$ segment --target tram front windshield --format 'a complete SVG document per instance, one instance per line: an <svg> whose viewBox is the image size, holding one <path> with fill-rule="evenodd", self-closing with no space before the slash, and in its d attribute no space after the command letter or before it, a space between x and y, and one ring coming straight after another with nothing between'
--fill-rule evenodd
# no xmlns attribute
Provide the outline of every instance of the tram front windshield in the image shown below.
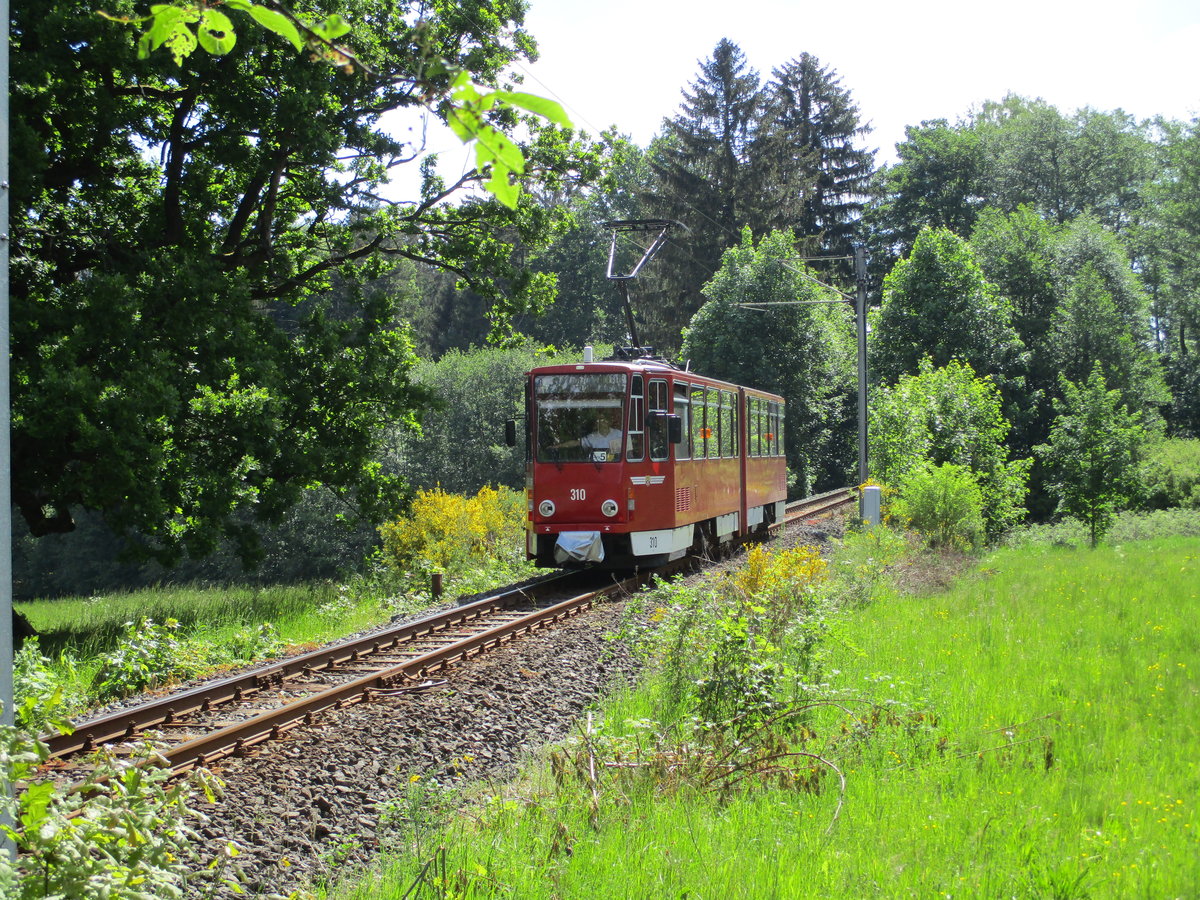
<svg viewBox="0 0 1200 900"><path fill-rule="evenodd" d="M615 462L621 459L624 446L622 413L626 392L626 375L622 373L573 373L535 376L534 387L537 417L537 458L539 462Z"/></svg>

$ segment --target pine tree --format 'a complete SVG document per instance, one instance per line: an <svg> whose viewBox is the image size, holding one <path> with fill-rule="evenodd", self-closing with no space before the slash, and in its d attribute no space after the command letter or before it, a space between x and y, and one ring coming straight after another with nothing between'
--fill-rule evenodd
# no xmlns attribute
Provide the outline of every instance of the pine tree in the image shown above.
<svg viewBox="0 0 1200 900"><path fill-rule="evenodd" d="M816 238L814 250L850 253L850 238L863 211L874 166L874 152L855 145L871 131L860 119L859 110L833 69L821 66L817 58L805 52L772 72L773 79L767 86L767 114L755 155L760 172L773 183L766 186L769 199L789 221L777 223L791 228L799 238Z"/></svg>
<svg viewBox="0 0 1200 900"><path fill-rule="evenodd" d="M761 99L759 74L749 68L742 50L725 38L718 43L711 58L702 63L699 77L685 91L680 113L664 123L664 132L651 149L652 188L645 206L648 214L679 220L687 226L687 232L673 237L660 255L661 289L645 331L652 344L672 349L678 346L681 328L705 299L699 291L719 267L723 251L738 242L742 225L761 223L760 198L755 190L751 150L756 138Z"/></svg>

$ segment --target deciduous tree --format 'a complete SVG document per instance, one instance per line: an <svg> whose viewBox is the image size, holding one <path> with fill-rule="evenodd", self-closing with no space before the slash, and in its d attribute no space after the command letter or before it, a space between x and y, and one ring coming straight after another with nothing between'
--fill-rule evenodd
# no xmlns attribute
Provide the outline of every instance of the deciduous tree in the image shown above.
<svg viewBox="0 0 1200 900"><path fill-rule="evenodd" d="M389 135L380 119L419 109L450 88L452 75L422 71L427 46L482 85L501 84L505 65L534 53L517 0L426 7L406 0L348 0L337 8L355 23L355 50L376 75L350 74L311 63L273 35L250 28L225 55L194 54L178 65L168 57L133 58L127 31L94 15L88 3L35 1L14 6L12 120L13 499L35 534L70 528L75 507L99 510L119 532L137 536L146 551L165 559L208 551L222 534L237 536L250 552L254 535L236 511L274 519L316 481L355 496L376 515L397 496L372 459L382 424L406 421L425 397L410 381L413 352L389 296L369 287L393 257L448 269L488 297L498 331L513 311L545 302L553 292L552 276L531 274L511 252L514 239L535 247L557 227L555 212L524 202L515 211L476 196L454 205L444 201L489 176L474 170L448 186L427 169L421 196L400 203L381 199L385 178L419 149ZM540 132L526 144L527 175L550 180L591 177L593 160L567 134ZM355 313L334 315L314 303L337 273ZM507 131L519 124L512 108L494 109L488 122ZM108 12L133 14L129 0L119 0ZM287 312L307 302L303 316Z"/></svg>
<svg viewBox="0 0 1200 900"><path fill-rule="evenodd" d="M709 300L697 311L684 335L682 355L696 371L737 383L781 393L787 401L786 451L789 465L800 481L800 490L843 485L853 464L853 408L856 361L850 312L834 291L820 287L804 264L796 260L794 238L789 230L769 233L755 246L747 228L739 245L726 251L720 269L704 289ZM746 309L739 304L806 301L796 305L767 307L762 310Z"/></svg>
<svg viewBox="0 0 1200 900"><path fill-rule="evenodd" d="M1128 411L1118 391L1107 388L1101 364L1097 361L1086 381L1078 384L1063 378L1061 400L1056 403L1057 412L1048 443L1038 448L1040 460L1048 471L1047 482L1058 499L1060 511L1084 521L1088 528L1093 548L1111 525L1115 512L1134 498L1138 491L1138 450L1146 434L1136 415Z"/></svg>
<svg viewBox="0 0 1200 900"><path fill-rule="evenodd" d="M872 344L872 371L882 380L893 383L904 374L915 374L924 358L929 357L937 368L954 359L967 363L982 376L990 376L1004 391L1019 373L1023 348L1013 326L1011 305L984 276L967 242L945 228L923 230L908 258L901 260L885 279L883 302Z"/></svg>
<svg viewBox="0 0 1200 900"><path fill-rule="evenodd" d="M1006 441L1011 426L1003 414L1000 394L991 379L977 376L970 365L954 359L937 369L927 356L919 365L917 373L902 375L895 385L879 387L874 394L870 408L871 478L901 488L912 474L924 468L949 463L968 469L978 481L984 500L984 512L988 533L994 537L1021 520L1025 513L1024 505L1031 459L1010 459Z"/></svg>

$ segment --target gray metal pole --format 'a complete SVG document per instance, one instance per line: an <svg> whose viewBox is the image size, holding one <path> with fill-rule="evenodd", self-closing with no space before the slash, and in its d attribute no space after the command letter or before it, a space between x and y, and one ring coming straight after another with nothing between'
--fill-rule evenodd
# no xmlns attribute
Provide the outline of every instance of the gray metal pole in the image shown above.
<svg viewBox="0 0 1200 900"><path fill-rule="evenodd" d="M859 436L859 483L863 485L868 479L867 393L867 360L866 285L867 281L865 251L861 245L855 248L856 298L856 321L858 344L858 414Z"/></svg>
<svg viewBox="0 0 1200 900"><path fill-rule="evenodd" d="M0 724L13 725L14 719L13 646L12 617L11 492L9 362L10 349L9 330L9 25L10 7L9 0L0 0L0 18L3 31L0 35L0 160L0 702L3 706ZM16 847L6 839L0 847L0 851L15 855Z"/></svg>

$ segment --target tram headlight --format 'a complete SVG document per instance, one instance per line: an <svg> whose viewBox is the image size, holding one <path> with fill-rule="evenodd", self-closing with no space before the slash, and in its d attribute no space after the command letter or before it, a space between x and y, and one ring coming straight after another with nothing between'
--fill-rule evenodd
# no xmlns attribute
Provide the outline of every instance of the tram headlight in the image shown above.
<svg viewBox="0 0 1200 900"><path fill-rule="evenodd" d="M601 506L601 510L604 515L608 517L612 517L616 515L618 511L618 505L616 501L612 499L606 499Z"/></svg>
<svg viewBox="0 0 1200 900"><path fill-rule="evenodd" d="M556 510L555 504L550 499L545 499L540 502L538 506L538 511L541 516L545 518L549 518L553 516Z"/></svg>

